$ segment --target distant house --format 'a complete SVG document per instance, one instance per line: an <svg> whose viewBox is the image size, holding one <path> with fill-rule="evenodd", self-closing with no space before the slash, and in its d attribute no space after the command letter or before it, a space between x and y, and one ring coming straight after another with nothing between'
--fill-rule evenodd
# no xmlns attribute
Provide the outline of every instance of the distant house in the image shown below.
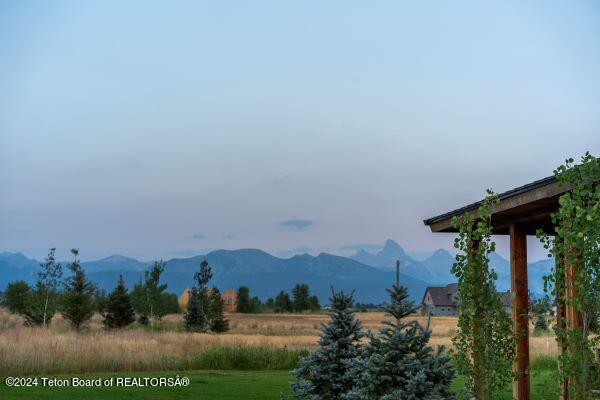
<svg viewBox="0 0 600 400"><path fill-rule="evenodd" d="M224 305L224 311L230 313L235 313L237 310L237 292L230 288L225 291L221 295ZM186 288L178 299L180 310L185 311L190 298L192 292L190 288Z"/></svg>
<svg viewBox="0 0 600 400"><path fill-rule="evenodd" d="M425 291L421 305L421 312L423 315L442 316L457 316L459 313L459 303L457 299L457 293L458 283L453 283L445 286L437 287L427 287ZM509 315L511 312L512 295L510 291L498 292L504 309Z"/></svg>
<svg viewBox="0 0 600 400"><path fill-rule="evenodd" d="M425 291L421 305L421 311L424 315L441 316L454 316L458 315L458 304L456 300L458 284L455 283L440 287L427 287Z"/></svg>
<svg viewBox="0 0 600 400"><path fill-rule="evenodd" d="M223 300L224 304L224 310L225 312L234 313L237 311L237 292L230 288L223 292L221 296Z"/></svg>

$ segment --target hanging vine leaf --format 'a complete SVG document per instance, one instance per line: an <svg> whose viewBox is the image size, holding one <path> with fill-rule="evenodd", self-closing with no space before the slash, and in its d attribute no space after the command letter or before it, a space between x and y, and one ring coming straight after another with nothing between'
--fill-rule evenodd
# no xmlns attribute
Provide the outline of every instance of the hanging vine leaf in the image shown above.
<svg viewBox="0 0 600 400"><path fill-rule="evenodd" d="M571 189L559 198L559 209L551 217L556 230L553 236L541 231L536 232L538 237L549 252L549 256L556 260L555 267L545 279L545 290L556 296L557 302L575 310L574 315L559 317L553 327L559 346L563 351L559 358L559 373L561 381L568 380L569 384L562 388L572 400L590 399L592 390L600 388L600 368L596 354L600 340L600 287L600 161L588 152L583 156L579 165L574 165L574 159L567 159L564 165L559 166L554 172L560 185Z"/></svg>
<svg viewBox="0 0 600 400"><path fill-rule="evenodd" d="M515 337L512 331L512 323L503 306L495 287L496 273L489 265L489 254L495 251L495 244L492 240L491 212L493 207L499 203L498 196L488 189L486 198L478 210L477 219L469 213L453 218L452 224L459 230L459 235L455 240L454 246L460 251L452 268L452 272L458 279L458 300L460 311L457 332L453 338L454 350L453 354L459 373L468 376L467 389L473 397L491 399L498 390L503 388L513 380L512 364L515 358Z"/></svg>

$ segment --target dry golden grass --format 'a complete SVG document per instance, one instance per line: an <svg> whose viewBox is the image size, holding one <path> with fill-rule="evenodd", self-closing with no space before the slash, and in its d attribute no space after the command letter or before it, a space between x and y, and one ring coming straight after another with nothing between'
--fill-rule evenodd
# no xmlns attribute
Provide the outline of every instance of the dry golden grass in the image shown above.
<svg viewBox="0 0 600 400"><path fill-rule="evenodd" d="M66 373L102 371L142 371L174 369L191 365L198 353L212 348L245 346L266 348L309 349L316 347L320 325L328 321L328 316L323 314L228 314L231 331L222 335L186 333L182 331L181 315L170 315L157 325L154 333L136 324L129 329L116 332L103 331L100 316L95 316L84 332L76 334L59 315L54 318L48 329L23 327L21 318L0 309L0 374L18 373L23 374ZM457 320L453 317L433 317L429 323L432 330L431 345L451 346L451 337L455 334ZM558 353L554 336L530 337L531 355L554 355ZM358 313L364 328L374 331L381 326L381 320L386 318L382 312ZM423 317L416 317L423 324L427 323Z"/></svg>

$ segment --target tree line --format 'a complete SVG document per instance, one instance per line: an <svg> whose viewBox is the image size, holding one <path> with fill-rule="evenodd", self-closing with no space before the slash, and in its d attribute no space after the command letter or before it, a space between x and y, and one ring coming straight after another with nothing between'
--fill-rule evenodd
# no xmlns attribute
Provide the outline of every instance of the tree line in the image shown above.
<svg viewBox="0 0 600 400"><path fill-rule="evenodd" d="M315 312L321 309L317 295L310 295L310 290L308 285L304 283L299 283L292 288L291 295L282 289L275 298L269 298L263 303L257 296L251 297L249 288L245 286L240 286L237 291L237 312L244 313L254 313L273 312L280 313L303 312Z"/></svg>
<svg viewBox="0 0 600 400"><path fill-rule="evenodd" d="M66 266L70 272L69 276L63 276L62 264L55 262L55 248L51 248L41 267L34 287L21 280L9 283L4 294L3 304L9 311L24 316L25 325L47 327L56 313L60 313L76 331L81 331L96 312L100 314L104 325L107 329L117 329L126 327L136 321L154 330L154 325L167 314L180 312L177 295L166 292L168 286L160 281L165 265L162 260L154 262L129 292L121 275L114 290L108 294L88 279L78 257L80 252L76 249L71 250L73 260ZM217 288L201 289L202 309L209 329L216 333L228 330L228 325L223 316L223 303ZM189 326L186 321L186 329L193 331L203 331L207 329ZM210 270L205 260L200 266L200 271ZM186 317L190 312L189 306Z"/></svg>

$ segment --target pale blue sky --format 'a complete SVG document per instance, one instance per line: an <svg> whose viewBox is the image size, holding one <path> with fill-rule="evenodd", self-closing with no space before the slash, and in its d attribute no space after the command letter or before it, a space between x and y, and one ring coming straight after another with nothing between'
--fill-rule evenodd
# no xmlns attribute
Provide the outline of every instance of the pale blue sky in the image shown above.
<svg viewBox="0 0 600 400"><path fill-rule="evenodd" d="M388 237L415 251L451 246L451 237L431 234L421 220L481 198L486 187L502 191L548 175L565 157L600 151L600 3L596 1L401 2L301 1L133 2L107 1L37 2L0 2L0 250L17 250L39 258L49 246L80 247L84 260L119 253L146 259L214 248L258 247L273 252L295 248L330 249L360 243L381 243Z"/></svg>

